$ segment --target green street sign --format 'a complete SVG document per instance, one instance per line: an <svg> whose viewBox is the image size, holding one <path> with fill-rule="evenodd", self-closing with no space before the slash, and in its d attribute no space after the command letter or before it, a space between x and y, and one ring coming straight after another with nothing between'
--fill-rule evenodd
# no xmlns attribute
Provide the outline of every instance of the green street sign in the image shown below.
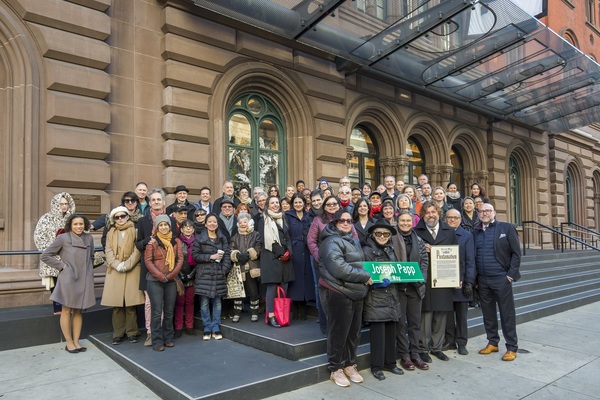
<svg viewBox="0 0 600 400"><path fill-rule="evenodd" d="M423 282L424 280L418 264L417 262L363 262L364 269L370 272L373 283L382 283L385 278L389 279L391 283Z"/></svg>

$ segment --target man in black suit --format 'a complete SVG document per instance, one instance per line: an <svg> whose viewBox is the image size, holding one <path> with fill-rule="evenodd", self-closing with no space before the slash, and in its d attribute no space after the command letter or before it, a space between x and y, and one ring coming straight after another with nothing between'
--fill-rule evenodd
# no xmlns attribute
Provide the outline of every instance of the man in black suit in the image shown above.
<svg viewBox="0 0 600 400"><path fill-rule="evenodd" d="M446 321L448 312L453 310L452 288L432 288L431 266L429 264L425 298L422 304L422 315L420 327L420 334L419 349L421 359L427 363L433 362L428 352L443 361L450 360L442 351L445 339ZM415 233L425 241L426 251L431 253L431 246L458 245L454 229L450 227L440 220L441 210L434 201L426 201L421 207L421 219L414 229Z"/></svg>
<svg viewBox="0 0 600 400"><path fill-rule="evenodd" d="M224 198L220 203L220 210L218 222L219 229L226 238L229 243L231 239L238 232L237 223L237 218L234 214L234 202L228 198Z"/></svg>
<svg viewBox="0 0 600 400"><path fill-rule="evenodd" d="M496 303L500 311L502 330L507 350L501 359L505 361L514 361L518 347L516 327L516 313L512 285L521 277L519 272L521 256L519 239L515 227L511 224L497 221L494 207L488 203L483 203L478 213L480 221L475 227L473 233L476 253L477 280L481 306L488 345L478 352L482 354L489 354L493 352L498 352L499 339Z"/></svg>
<svg viewBox="0 0 600 400"><path fill-rule="evenodd" d="M178 185L176 188L174 193L176 197L176 199L172 204L167 207L166 212L167 215L172 216L175 211L181 208L181 206L185 206L189 217L191 219L195 210L195 208L188 200L189 189L184 185Z"/></svg>
<svg viewBox="0 0 600 400"><path fill-rule="evenodd" d="M234 205L234 209L240 204L240 200L235 196L235 192L233 182L230 180L226 180L223 185L223 195L215 200L213 204L212 212L219 214L221 207L221 202L226 199L231 201Z"/></svg>

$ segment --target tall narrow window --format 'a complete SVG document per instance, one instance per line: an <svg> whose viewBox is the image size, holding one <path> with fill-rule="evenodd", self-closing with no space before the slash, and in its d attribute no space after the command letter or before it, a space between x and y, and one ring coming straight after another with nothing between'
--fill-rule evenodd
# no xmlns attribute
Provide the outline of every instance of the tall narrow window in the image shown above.
<svg viewBox="0 0 600 400"><path fill-rule="evenodd" d="M520 226L522 222L521 203L521 191L522 183L521 185L520 171L517 162L514 157L511 156L509 162L509 182L510 200L510 214L511 222L516 225Z"/></svg>
<svg viewBox="0 0 600 400"><path fill-rule="evenodd" d="M450 178L450 182L454 182L457 186L458 190L464 198L465 194L463 184L464 180L463 173L463 164L462 159L458 151L455 147L452 147L450 153L450 158L452 165L452 173Z"/></svg>
<svg viewBox="0 0 600 400"><path fill-rule="evenodd" d="M270 185L284 186L285 168L285 131L280 112L269 100L259 94L247 94L235 100L230 107L228 115L228 178L232 180L237 187L243 184L251 187L261 186L266 188Z"/></svg>
<svg viewBox="0 0 600 400"><path fill-rule="evenodd" d="M418 176L424 173L425 161L422 148L418 142L408 138L406 148L406 154L408 158L409 163L407 175L405 178L405 182L413 185L417 184L417 180Z"/></svg>
<svg viewBox="0 0 600 400"><path fill-rule="evenodd" d="M573 182L572 177L569 170L567 170L566 175L565 181L566 213L567 222L575 222L574 201Z"/></svg>
<svg viewBox="0 0 600 400"><path fill-rule="evenodd" d="M595 4L595 0L586 0L586 16L587 20L590 24L595 25L595 16L596 9Z"/></svg>
<svg viewBox="0 0 600 400"><path fill-rule="evenodd" d="M353 154L350 160L348 173L352 186L361 186L365 183L369 183L374 188L377 184L378 171L377 154L377 148L370 134L362 127L357 127L352 130L350 140L350 144L354 149Z"/></svg>

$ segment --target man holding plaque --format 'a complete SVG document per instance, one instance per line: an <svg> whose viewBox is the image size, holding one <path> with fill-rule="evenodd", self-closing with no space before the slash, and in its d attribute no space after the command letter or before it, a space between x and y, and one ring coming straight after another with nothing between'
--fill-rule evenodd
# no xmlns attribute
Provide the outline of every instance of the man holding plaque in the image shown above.
<svg viewBox="0 0 600 400"><path fill-rule="evenodd" d="M507 351L501 359L505 361L513 361L516 357L517 348L516 315L512 286L520 277L519 269L521 256L519 239L516 229L512 224L500 222L495 219L496 213L493 206L488 203L483 203L478 213L480 220L473 232L476 254L477 280L484 325L488 341L488 345L478 352L482 354L498 353L499 335L496 303L500 312L503 336L506 342Z"/></svg>
<svg viewBox="0 0 600 400"><path fill-rule="evenodd" d="M458 245L454 229L450 227L440 220L441 211L435 201L430 200L423 203L421 210L421 219L414 229L415 233L426 243L425 247L430 256L430 261L427 274L426 289L425 297L423 298L419 345L420 357L426 363L432 362L429 352L440 360L445 361L450 360L442 351L445 338L446 321L448 312L453 310L453 303L452 288L432 286L431 261L431 246L441 246Z"/></svg>

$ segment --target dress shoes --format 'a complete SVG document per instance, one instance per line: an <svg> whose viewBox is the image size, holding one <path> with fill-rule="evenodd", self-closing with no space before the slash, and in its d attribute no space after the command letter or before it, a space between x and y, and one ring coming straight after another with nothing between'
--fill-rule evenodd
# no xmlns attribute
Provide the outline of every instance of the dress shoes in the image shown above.
<svg viewBox="0 0 600 400"><path fill-rule="evenodd" d="M432 351L431 354L435 356L437 358L442 361L449 361L449 357L446 355L441 351Z"/></svg>
<svg viewBox="0 0 600 400"><path fill-rule="evenodd" d="M418 357L414 358L411 358L411 361L417 369L422 370L427 370L429 369L429 365L420 358Z"/></svg>
<svg viewBox="0 0 600 400"><path fill-rule="evenodd" d="M379 380L385 380L386 378L382 370L378 369L372 369L371 371L374 377Z"/></svg>
<svg viewBox="0 0 600 400"><path fill-rule="evenodd" d="M448 343L443 346L442 351L446 351L455 350L457 349L457 345L453 343Z"/></svg>
<svg viewBox="0 0 600 400"><path fill-rule="evenodd" d="M161 352L164 351L165 347L162 345L155 345L153 348L153 350Z"/></svg>
<svg viewBox="0 0 600 400"><path fill-rule="evenodd" d="M186 328L185 330L187 335L192 336L197 336L197 335L194 329L192 328Z"/></svg>
<svg viewBox="0 0 600 400"><path fill-rule="evenodd" d="M87 348L82 346L82 347L76 349L80 352L86 352L87 350Z"/></svg>
<svg viewBox="0 0 600 400"><path fill-rule="evenodd" d="M419 353L419 355L422 361L424 361L426 363L431 363L432 361L432 360L428 353ZM413 361L414 363L414 360Z"/></svg>
<svg viewBox="0 0 600 400"><path fill-rule="evenodd" d="M468 355L469 353L467 349L466 350L466 346L462 345L458 345L458 349L457 351L459 355Z"/></svg>
<svg viewBox="0 0 600 400"><path fill-rule="evenodd" d="M495 345L488 344L487 346L479 351L479 354L483 354L485 355L490 354L494 352L498 352L498 346L493 346Z"/></svg>
<svg viewBox="0 0 600 400"><path fill-rule="evenodd" d="M268 317L268 325L272 326L273 327L280 328L281 326L277 321L275 317L276 316L270 316L272 317Z"/></svg>
<svg viewBox="0 0 600 400"><path fill-rule="evenodd" d="M503 361L513 361L516 359L517 355L517 353L513 351L506 351L502 358Z"/></svg>
<svg viewBox="0 0 600 400"><path fill-rule="evenodd" d="M165 347L171 348L174 347L175 344L173 343L175 342L169 341L165 343Z"/></svg>
<svg viewBox="0 0 600 400"><path fill-rule="evenodd" d="M400 364L402 367L403 368L408 371L414 371L415 369L415 364L409 359L411 358L405 357L407 358L403 358L400 360Z"/></svg>
<svg viewBox="0 0 600 400"><path fill-rule="evenodd" d="M384 370L396 375L403 375L404 373L404 371L396 366L394 366L390 368L384 368Z"/></svg>

